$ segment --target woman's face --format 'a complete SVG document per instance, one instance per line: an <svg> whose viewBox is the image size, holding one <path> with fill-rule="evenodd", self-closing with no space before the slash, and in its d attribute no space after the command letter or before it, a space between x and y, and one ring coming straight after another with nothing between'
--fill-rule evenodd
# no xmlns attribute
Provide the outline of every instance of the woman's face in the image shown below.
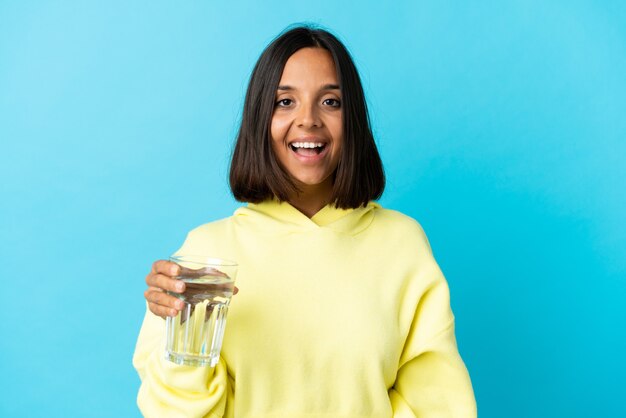
<svg viewBox="0 0 626 418"><path fill-rule="evenodd" d="M332 56L327 50L320 48L303 48L294 53L286 63L276 93L275 105L271 123L271 133L273 149L282 166L300 187L319 186L332 189L332 175L337 167L342 147L343 135L341 100L341 93Z"/></svg>

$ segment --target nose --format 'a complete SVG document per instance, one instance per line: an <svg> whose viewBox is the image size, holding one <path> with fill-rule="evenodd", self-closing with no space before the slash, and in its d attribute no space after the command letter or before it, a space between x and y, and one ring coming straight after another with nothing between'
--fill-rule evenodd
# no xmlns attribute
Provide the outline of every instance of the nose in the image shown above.
<svg viewBox="0 0 626 418"><path fill-rule="evenodd" d="M308 128L317 127L321 127L321 121L319 117L319 111L314 103L302 103L298 110L296 118L297 118L296 122L299 127Z"/></svg>

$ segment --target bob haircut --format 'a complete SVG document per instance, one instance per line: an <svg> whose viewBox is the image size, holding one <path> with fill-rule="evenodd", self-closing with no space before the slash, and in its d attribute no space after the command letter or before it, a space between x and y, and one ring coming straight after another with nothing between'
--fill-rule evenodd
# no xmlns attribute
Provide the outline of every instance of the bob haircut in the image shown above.
<svg viewBox="0 0 626 418"><path fill-rule="evenodd" d="M371 131L368 111L360 78L351 56L344 45L332 33L306 25L288 29L275 38L262 53L253 70L246 94L242 119L230 165L230 186L235 199L241 202L259 203L275 197L280 201L288 201L290 196L301 191L276 159L271 142L271 122L275 105L276 92L286 61L298 50L309 47L316 47L328 50L333 57L342 95L343 143L338 165L333 175L333 192L330 201L338 208L346 209L364 206L371 200L379 199L385 187L385 178L382 163Z"/></svg>

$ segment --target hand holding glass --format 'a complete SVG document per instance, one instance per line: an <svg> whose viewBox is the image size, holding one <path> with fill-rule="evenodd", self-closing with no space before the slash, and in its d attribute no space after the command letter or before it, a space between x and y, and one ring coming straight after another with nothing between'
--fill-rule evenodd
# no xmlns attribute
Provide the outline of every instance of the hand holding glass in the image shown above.
<svg viewBox="0 0 626 418"><path fill-rule="evenodd" d="M184 302L184 308L174 317L166 317L166 342L165 355L167 359L177 364L195 366L209 366L214 367L218 363L224 333L226 316L232 295L234 291L234 284L238 266L235 262L202 256L172 256L169 260L181 266L180 272L176 279L184 281L186 286L183 293L176 293L169 291L167 293L180 299Z"/></svg>

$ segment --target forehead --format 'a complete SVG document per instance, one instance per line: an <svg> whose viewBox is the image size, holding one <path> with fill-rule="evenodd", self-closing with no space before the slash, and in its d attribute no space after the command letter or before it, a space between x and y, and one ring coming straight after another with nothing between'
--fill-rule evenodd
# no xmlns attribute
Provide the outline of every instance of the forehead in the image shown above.
<svg viewBox="0 0 626 418"><path fill-rule="evenodd" d="M335 65L331 53L325 49L321 48L302 48L289 57L285 65L281 78L280 84L288 83L293 85L302 84L329 84L327 83L337 84L337 77Z"/></svg>

